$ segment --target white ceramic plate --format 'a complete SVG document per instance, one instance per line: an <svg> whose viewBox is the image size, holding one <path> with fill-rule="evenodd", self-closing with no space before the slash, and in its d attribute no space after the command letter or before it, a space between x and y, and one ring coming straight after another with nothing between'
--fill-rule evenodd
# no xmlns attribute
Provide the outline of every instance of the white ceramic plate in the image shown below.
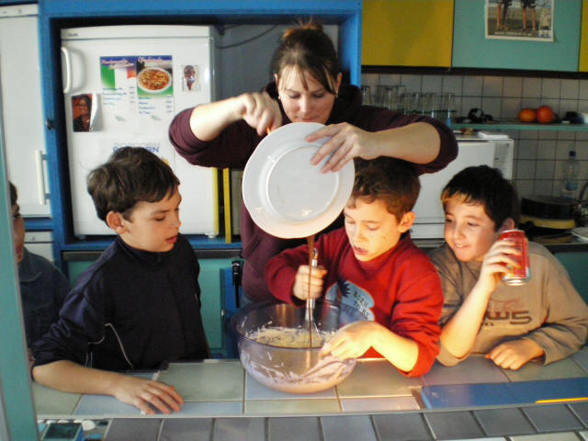
<svg viewBox="0 0 588 441"><path fill-rule="evenodd" d="M261 141L248 161L243 174L242 189L243 201L255 223L266 232L277 237L286 238L301 238L310 236L319 232L331 224L342 211L352 191L354 179L354 166L352 160L339 172L320 173L320 169L326 160L316 166L311 165L310 161L315 152L326 142L327 138L311 143L304 141L307 136L325 125L318 123L297 122L283 126L273 131Z"/></svg>
<svg viewBox="0 0 588 441"><path fill-rule="evenodd" d="M579 238L580 240L584 241L588 241L588 227L578 227L571 230L572 234Z"/></svg>

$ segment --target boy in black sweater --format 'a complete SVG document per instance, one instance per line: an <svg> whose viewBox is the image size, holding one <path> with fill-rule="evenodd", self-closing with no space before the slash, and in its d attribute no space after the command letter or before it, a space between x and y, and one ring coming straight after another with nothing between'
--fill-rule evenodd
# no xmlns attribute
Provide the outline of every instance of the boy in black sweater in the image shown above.
<svg viewBox="0 0 588 441"><path fill-rule="evenodd" d="M106 163L92 171L88 178L88 190L93 199L98 216L118 235L114 241L80 278L66 299L57 322L33 347L34 359L33 376L36 381L46 386L69 392L112 395L121 401L135 406L146 414L152 414L157 410L166 413L179 410L184 401L171 385L113 372L140 369L157 369L164 361L207 358L209 353L200 313L200 289L198 283L199 264L187 239L180 234L179 206L181 199L178 189L179 181L170 168L154 154L142 148L125 147L116 151Z"/></svg>

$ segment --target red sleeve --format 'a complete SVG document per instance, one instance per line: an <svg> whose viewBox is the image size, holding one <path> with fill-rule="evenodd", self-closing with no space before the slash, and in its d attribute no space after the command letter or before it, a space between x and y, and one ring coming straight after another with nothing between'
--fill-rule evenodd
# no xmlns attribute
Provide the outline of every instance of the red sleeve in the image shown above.
<svg viewBox="0 0 588 441"><path fill-rule="evenodd" d="M270 291L275 298L288 303L293 303L294 299L292 292L296 274L299 266L308 263L308 249L307 245L301 245L295 248L285 250L270 259L265 266L265 275L266 283Z"/></svg>
<svg viewBox="0 0 588 441"><path fill-rule="evenodd" d="M404 375L412 377L420 376L426 374L432 366L439 351L439 339L441 330L438 324L443 304L443 295L440 280L435 269L426 256L411 256L409 260L405 261L401 270L400 289L397 294L397 302L394 307L390 323L390 328L393 332L415 341L420 349L417 361L413 369Z"/></svg>

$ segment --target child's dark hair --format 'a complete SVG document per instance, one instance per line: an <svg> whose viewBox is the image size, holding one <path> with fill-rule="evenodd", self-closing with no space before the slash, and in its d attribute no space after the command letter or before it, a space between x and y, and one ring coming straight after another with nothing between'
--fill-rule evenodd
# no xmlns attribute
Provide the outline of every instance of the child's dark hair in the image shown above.
<svg viewBox="0 0 588 441"><path fill-rule="evenodd" d="M17 190L15 186L12 182L9 181L9 186L10 196L11 206L13 206L17 203L17 199L18 195L17 194Z"/></svg>
<svg viewBox="0 0 588 441"><path fill-rule="evenodd" d="M369 204L378 199L384 201L389 212L394 214L399 223L404 214L412 210L420 192L420 182L413 165L401 160L385 157L381 157L374 160L356 162L357 167L353 190L348 205L354 208L357 198L365 199Z"/></svg>
<svg viewBox="0 0 588 441"><path fill-rule="evenodd" d="M156 202L173 193L179 185L179 181L169 166L154 154L144 148L123 147L115 151L106 163L91 171L87 179L87 189L93 200L98 217L104 222L109 211L120 212L126 219L130 219L132 210L138 201Z"/></svg>
<svg viewBox="0 0 588 441"><path fill-rule="evenodd" d="M280 76L284 68L288 66L292 67L300 74L305 71L310 73L329 93L336 94L336 80L340 70L336 50L330 38L323 30L321 25L309 21L309 23L302 23L295 27L286 30L282 37L282 42L274 54L272 64L272 73ZM304 76L301 75L304 86Z"/></svg>
<svg viewBox="0 0 588 441"><path fill-rule="evenodd" d="M520 215L519 199L516 190L509 181L504 178L500 170L485 165L468 167L457 173L444 188L441 195L441 200L444 206L449 199L455 197L461 198L463 203L483 204L486 215L494 222L496 232L507 218L512 218L517 225Z"/></svg>

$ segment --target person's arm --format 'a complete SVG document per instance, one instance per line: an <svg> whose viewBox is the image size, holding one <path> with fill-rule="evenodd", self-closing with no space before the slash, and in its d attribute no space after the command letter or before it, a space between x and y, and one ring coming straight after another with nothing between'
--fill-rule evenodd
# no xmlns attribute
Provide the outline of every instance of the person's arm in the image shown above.
<svg viewBox="0 0 588 441"><path fill-rule="evenodd" d="M419 347L414 340L399 335L377 322L367 321L359 321L347 325L339 330L336 334L321 350L324 355L330 354L340 359L357 358L362 356L371 346L398 369L405 372L410 372L416 365L419 354Z"/></svg>
<svg viewBox="0 0 588 441"><path fill-rule="evenodd" d="M443 346L452 355L457 358L462 358L468 354L474 345L479 331L484 319L489 300L505 270L505 264L517 265L508 255L518 252L509 241L496 241L491 247L484 258L478 280L457 311L449 321L443 326L441 334L441 342Z"/></svg>
<svg viewBox="0 0 588 441"><path fill-rule="evenodd" d="M190 127L194 135L202 141L210 141L218 137L222 130L232 123L242 119L246 121L248 125L255 129L259 135L263 135L272 130L281 126L282 120L278 103L265 92L261 93L247 93L223 100L197 106L192 111L190 119Z"/></svg>
<svg viewBox="0 0 588 441"><path fill-rule="evenodd" d="M73 362L62 360L34 367L32 371L33 377L37 382L45 386L67 392L76 393L110 395L125 403L138 407L144 414L154 414L156 409L166 414L180 410L183 400L174 387L160 382L134 377L113 372L84 367Z"/></svg>
<svg viewBox="0 0 588 441"><path fill-rule="evenodd" d="M441 146L441 139L437 129L427 122L415 122L408 125L372 132L361 129L348 123L333 124L319 130L307 137L307 142L313 142L324 137L330 138L318 151L312 159L314 165L321 163L325 157L332 154L331 158L324 164L321 171L326 172L331 170L338 171L348 162L356 157L368 160L383 156L392 157L418 164L427 164L436 159L439 154Z"/></svg>

